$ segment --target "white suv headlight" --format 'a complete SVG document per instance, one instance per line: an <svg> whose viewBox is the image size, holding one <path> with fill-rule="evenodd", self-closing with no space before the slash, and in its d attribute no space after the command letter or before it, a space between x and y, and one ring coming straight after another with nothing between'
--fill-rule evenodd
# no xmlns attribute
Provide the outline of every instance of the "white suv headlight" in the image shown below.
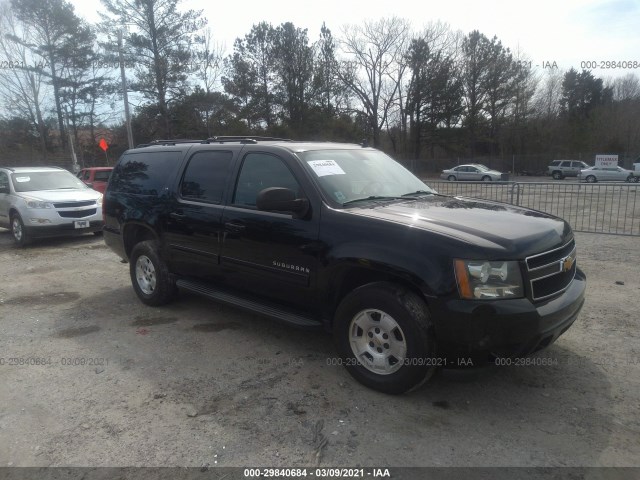
<svg viewBox="0 0 640 480"><path fill-rule="evenodd" d="M34 209L50 209L54 208L52 203L39 200L35 199L25 199L25 201L27 208Z"/></svg>
<svg viewBox="0 0 640 480"><path fill-rule="evenodd" d="M461 297L467 299L494 299L519 298L524 296L522 275L517 261L482 261L462 260L458 259L454 261L457 285Z"/></svg>

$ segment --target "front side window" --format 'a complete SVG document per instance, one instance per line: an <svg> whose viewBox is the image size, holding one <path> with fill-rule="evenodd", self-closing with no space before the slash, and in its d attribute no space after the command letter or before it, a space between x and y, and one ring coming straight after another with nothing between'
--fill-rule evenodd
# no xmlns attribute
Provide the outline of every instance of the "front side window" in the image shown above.
<svg viewBox="0 0 640 480"><path fill-rule="evenodd" d="M233 156L232 152L228 151L203 151L193 155L189 161L182 181L180 193L183 198L218 204L221 203L225 184Z"/></svg>
<svg viewBox="0 0 640 480"><path fill-rule="evenodd" d="M300 187L297 181L282 159L276 156L262 153L251 153L245 157L237 182L233 202L235 205L255 207L258 194L264 189L272 187L279 187L291 189L299 196L300 192Z"/></svg>

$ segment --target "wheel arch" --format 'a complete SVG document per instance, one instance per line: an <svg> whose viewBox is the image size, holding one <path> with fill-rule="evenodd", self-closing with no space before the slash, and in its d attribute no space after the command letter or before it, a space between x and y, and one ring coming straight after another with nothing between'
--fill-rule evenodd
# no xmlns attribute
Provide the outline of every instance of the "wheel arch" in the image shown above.
<svg viewBox="0 0 640 480"><path fill-rule="evenodd" d="M380 265L376 265L372 262L367 266L359 264L355 261L344 261L332 268L329 277L330 286L325 297L325 327L331 331L333 325L334 315L340 304L345 297L354 291L363 287L381 283L392 283L416 294L429 305L430 289L412 273L384 268Z"/></svg>
<svg viewBox="0 0 640 480"><path fill-rule="evenodd" d="M137 223L130 223L126 224L122 231L124 248L127 258L130 258L131 251L137 243L149 240L158 240L159 238L156 232L147 225L135 222Z"/></svg>

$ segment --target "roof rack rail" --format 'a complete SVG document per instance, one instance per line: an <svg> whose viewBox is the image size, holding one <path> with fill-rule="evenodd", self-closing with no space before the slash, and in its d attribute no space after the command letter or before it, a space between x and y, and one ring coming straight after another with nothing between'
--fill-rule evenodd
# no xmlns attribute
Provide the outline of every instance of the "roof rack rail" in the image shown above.
<svg viewBox="0 0 640 480"><path fill-rule="evenodd" d="M277 137L257 136L248 135L244 136L218 136L210 137L202 143L221 143L229 141L237 141L241 143L249 143L254 144L259 142L257 141L283 141L290 142L293 140L282 138Z"/></svg>
<svg viewBox="0 0 640 480"><path fill-rule="evenodd" d="M201 140L185 139L175 139L171 140L167 139L162 139L158 140L153 140L148 143L139 144L134 148L141 148L150 146L167 145L173 145L185 143L205 143Z"/></svg>

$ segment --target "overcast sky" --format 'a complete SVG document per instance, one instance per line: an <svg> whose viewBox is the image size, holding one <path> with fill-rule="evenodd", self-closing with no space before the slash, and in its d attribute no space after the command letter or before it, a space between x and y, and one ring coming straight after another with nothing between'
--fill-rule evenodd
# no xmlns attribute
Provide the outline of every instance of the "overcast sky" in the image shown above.
<svg viewBox="0 0 640 480"><path fill-rule="evenodd" d="M504 45L514 51L519 49L529 57L535 68L542 69L544 62L556 62L560 69L567 70L572 67L580 70L583 61L640 61L640 0L540 0L529 2L497 0L446 0L442 1L408 0L326 0L315 1L293 0L242 0L234 2L212 2L204 0L183 0L182 9L201 9L208 20L215 40L226 45L227 51L231 51L235 38L245 36L254 24L265 20L275 26L288 21L300 28L307 28L310 41L315 41L318 37L323 20L337 38L344 26L396 15L409 20L416 31L432 21L439 20L448 23L453 30L460 30L466 33L476 29L490 37L497 35ZM71 0L78 15L94 22L99 21L102 5L99 0ZM630 72L640 75L640 68L635 69L593 70L594 75L603 78L623 75Z"/></svg>

